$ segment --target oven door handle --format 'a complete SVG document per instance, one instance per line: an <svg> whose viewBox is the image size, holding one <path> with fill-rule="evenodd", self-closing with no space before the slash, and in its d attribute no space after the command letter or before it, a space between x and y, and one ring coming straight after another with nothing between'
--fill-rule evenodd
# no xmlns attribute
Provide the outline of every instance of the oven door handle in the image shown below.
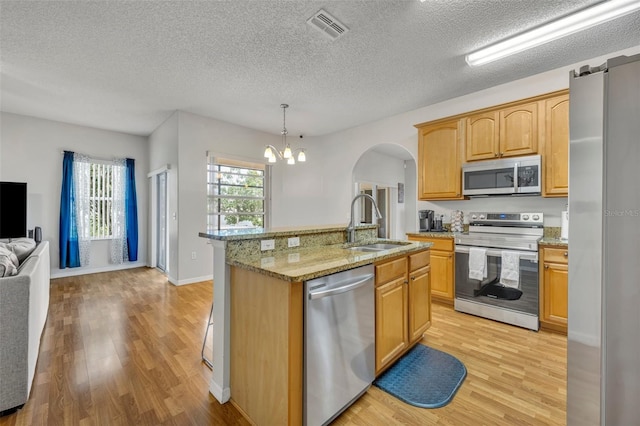
<svg viewBox="0 0 640 426"><path fill-rule="evenodd" d="M504 251L517 252L519 255L520 259L533 261L534 262L538 262L538 252L532 252L512 250L505 249ZM501 257L503 250L493 249L486 249L486 255L493 257ZM469 253L470 247L466 246L462 246L456 245L455 250L456 253Z"/></svg>

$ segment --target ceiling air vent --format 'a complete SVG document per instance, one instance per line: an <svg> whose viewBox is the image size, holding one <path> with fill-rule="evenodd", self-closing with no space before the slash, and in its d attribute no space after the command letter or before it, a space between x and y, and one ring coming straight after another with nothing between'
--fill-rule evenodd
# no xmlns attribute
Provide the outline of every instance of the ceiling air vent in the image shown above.
<svg viewBox="0 0 640 426"><path fill-rule="evenodd" d="M337 39L349 30L346 26L338 21L325 11L321 9L315 14L307 20L308 24L322 32L326 36L333 40Z"/></svg>

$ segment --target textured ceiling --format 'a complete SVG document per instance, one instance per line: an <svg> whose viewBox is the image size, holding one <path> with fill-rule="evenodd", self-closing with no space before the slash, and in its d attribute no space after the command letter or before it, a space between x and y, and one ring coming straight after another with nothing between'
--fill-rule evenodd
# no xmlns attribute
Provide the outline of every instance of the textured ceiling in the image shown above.
<svg viewBox="0 0 640 426"><path fill-rule="evenodd" d="M463 55L505 37L597 2L593 0L426 0L357 0L107 1L0 1L1 107L4 111L147 136L175 110L184 110L272 133L279 133L282 123L281 102L290 104L286 119L290 134L321 135L376 120L510 81L640 44L640 12L479 68L468 67ZM306 20L322 8L350 29L334 42L306 24Z"/></svg>

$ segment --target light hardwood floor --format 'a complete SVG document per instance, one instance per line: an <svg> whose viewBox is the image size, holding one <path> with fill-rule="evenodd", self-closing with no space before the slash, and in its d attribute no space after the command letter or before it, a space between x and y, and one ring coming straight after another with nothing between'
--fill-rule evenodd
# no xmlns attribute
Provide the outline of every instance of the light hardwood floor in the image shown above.
<svg viewBox="0 0 640 426"><path fill-rule="evenodd" d="M211 372L200 360L200 351L210 307L212 287L211 281L179 287L171 286L163 275L152 269L141 268L130 270L52 280L49 316L44 330L36 375L30 398L21 411L0 418L0 425L153 425L164 424L187 425L249 425L231 404L220 405L207 391ZM548 332L534 332L455 312L449 307L433 304L433 326L427 332L422 343L456 356L466 365L468 375L452 402L443 408L428 410L409 406L374 387L336 420L334 425L563 425L565 421L566 377L566 337Z"/></svg>

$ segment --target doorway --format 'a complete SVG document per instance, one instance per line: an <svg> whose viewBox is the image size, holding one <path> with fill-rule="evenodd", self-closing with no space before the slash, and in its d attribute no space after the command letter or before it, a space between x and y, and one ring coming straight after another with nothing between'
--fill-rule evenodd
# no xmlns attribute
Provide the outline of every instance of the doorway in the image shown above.
<svg viewBox="0 0 640 426"><path fill-rule="evenodd" d="M417 172L416 163L411 153L402 146L394 144L381 144L370 148L363 153L355 164L352 176L354 186L353 194L366 193L372 196L376 201L383 215L383 220L379 222L379 237L384 238L405 240L407 232L414 232L417 227ZM360 218L362 223L372 223L370 203L359 202L354 206L359 210L355 218Z"/></svg>
<svg viewBox="0 0 640 426"><path fill-rule="evenodd" d="M390 201L390 195L395 188L369 183L359 182L357 185L357 193L367 194L373 197L383 217L376 220L372 204L361 197L358 207L360 213L355 217L359 217L359 224L378 224L378 238L384 238L388 239L392 238L390 224L393 211Z"/></svg>
<svg viewBox="0 0 640 426"><path fill-rule="evenodd" d="M156 226L156 267L166 273L167 245L167 172L165 171L157 175L157 204L156 213L157 217Z"/></svg>
<svg viewBox="0 0 640 426"><path fill-rule="evenodd" d="M149 203L149 232L150 236L149 247L149 255L148 262L151 267L156 268L167 274L169 273L168 257L169 251L169 231L168 212L169 207L168 192L170 175L169 174L169 165L148 173L150 198Z"/></svg>

